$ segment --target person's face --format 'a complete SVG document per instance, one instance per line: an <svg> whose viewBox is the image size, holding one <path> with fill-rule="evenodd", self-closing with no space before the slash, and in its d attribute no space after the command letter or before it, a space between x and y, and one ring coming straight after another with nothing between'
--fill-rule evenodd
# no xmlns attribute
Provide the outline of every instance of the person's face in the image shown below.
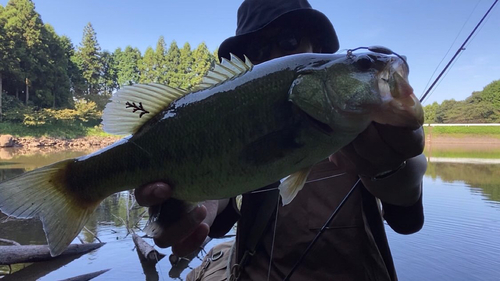
<svg viewBox="0 0 500 281"><path fill-rule="evenodd" d="M289 55L301 53L306 53L321 52L311 41L307 35L306 37L304 30L284 27L285 28L272 27L270 28L265 28L254 36L249 42L251 42L247 46L245 54L253 64L258 64L273 59Z"/></svg>

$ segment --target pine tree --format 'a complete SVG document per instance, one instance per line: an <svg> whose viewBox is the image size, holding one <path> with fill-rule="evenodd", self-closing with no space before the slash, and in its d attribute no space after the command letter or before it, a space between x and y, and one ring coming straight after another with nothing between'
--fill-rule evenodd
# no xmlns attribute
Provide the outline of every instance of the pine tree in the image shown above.
<svg viewBox="0 0 500 281"><path fill-rule="evenodd" d="M46 67L45 78L43 81L37 80L38 88L45 94L42 96L34 96L39 99L38 104L42 106L61 107L69 106L72 102L70 87L70 78L67 70L70 68L70 58L66 52L66 46L68 38L63 39L56 34L54 29L51 25L46 24L42 33L42 40L47 48L47 55L44 59L46 60Z"/></svg>
<svg viewBox="0 0 500 281"><path fill-rule="evenodd" d="M103 51L101 54L101 58L102 70L100 76L100 90L101 88L100 100L98 106L103 107L108 101L114 91L118 88L117 75L117 71L118 67L113 54L107 51Z"/></svg>
<svg viewBox="0 0 500 281"><path fill-rule="evenodd" d="M177 71L179 74L181 78L181 82L180 87L184 89L189 89L194 85L191 85L192 79L194 75L194 73L192 69L193 65L193 58L190 43L186 42L183 47L180 51L180 60Z"/></svg>
<svg viewBox="0 0 500 281"><path fill-rule="evenodd" d="M180 63L180 51L176 42L172 41L166 54L167 65L166 82L167 82L169 86L177 88L181 85L182 81L180 80L182 80L178 73L178 67Z"/></svg>
<svg viewBox="0 0 500 281"><path fill-rule="evenodd" d="M98 99L99 91L99 80L102 68L102 63L100 57L100 47L98 43L96 33L91 23L89 22L84 29L82 41L76 53L76 61L82 73L86 86L86 88L83 93L76 93L77 96L84 97L90 100Z"/></svg>
<svg viewBox="0 0 500 281"><path fill-rule="evenodd" d="M4 35L9 41L9 45L10 57L18 61L20 65L14 64L14 67L7 76L10 81L6 88L12 92L24 87L25 91L25 100L26 104L30 100L29 91L29 87L38 77L36 76L42 74L44 70L43 59L46 54L42 40L41 35L43 28L43 23L40 16L35 10L35 6L33 2L29 0L10 0L2 13L2 17L5 21L4 28Z"/></svg>
<svg viewBox="0 0 500 281"><path fill-rule="evenodd" d="M192 67L194 74L191 80L191 85L196 85L201 82L202 79L214 64L216 60L214 55L209 51L205 43L201 43L193 52L193 67Z"/></svg>
<svg viewBox="0 0 500 281"><path fill-rule="evenodd" d="M155 79L154 81L158 83L166 84L167 80L167 73L168 69L167 67L166 50L166 46L163 35L162 37L161 35L156 46L154 58L154 64L153 71Z"/></svg>
<svg viewBox="0 0 500 281"><path fill-rule="evenodd" d="M115 49L114 55L117 65L117 79L119 87L132 84L139 83L140 79L140 75L139 64L141 60L141 55L140 51L136 48L132 48L131 46L127 46L123 52L119 47L116 51Z"/></svg>
<svg viewBox="0 0 500 281"><path fill-rule="evenodd" d="M139 65L139 69L141 74L140 77L140 83L149 83L156 82L155 71L154 66L155 68L155 53L152 47L148 47L145 52L144 56L140 62Z"/></svg>

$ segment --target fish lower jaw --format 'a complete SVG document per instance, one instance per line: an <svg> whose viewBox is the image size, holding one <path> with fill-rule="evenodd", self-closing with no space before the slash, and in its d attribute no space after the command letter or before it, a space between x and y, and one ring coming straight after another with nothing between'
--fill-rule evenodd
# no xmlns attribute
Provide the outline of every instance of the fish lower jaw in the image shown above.
<svg viewBox="0 0 500 281"><path fill-rule="evenodd" d="M387 102L378 110L372 115L373 121L382 124L386 124L399 127L406 127L412 129L416 129L423 125L424 120L424 116L422 107L420 103L416 97L412 93L412 95L402 98L392 99Z"/></svg>

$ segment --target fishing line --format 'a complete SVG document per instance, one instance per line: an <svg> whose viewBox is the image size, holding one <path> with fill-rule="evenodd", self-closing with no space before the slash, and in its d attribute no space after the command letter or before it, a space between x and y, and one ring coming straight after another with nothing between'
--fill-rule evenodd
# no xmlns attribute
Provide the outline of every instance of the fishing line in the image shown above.
<svg viewBox="0 0 500 281"><path fill-rule="evenodd" d="M476 4L474 8L471 12L459 31L455 38L451 44L449 48L441 60L436 67L434 71L430 77L427 83L424 88L425 89L427 88L431 81L434 76L434 75L441 64L449 53L455 43L465 27L465 26L469 21L472 15L481 1L482 0L479 0ZM422 96L424 93L423 91Z"/></svg>
<svg viewBox="0 0 500 281"><path fill-rule="evenodd" d="M467 43L471 38L482 23L491 11L496 4L497 4L498 0L495 0L495 1L487 11L469 35L464 42L459 48L451 59L438 76L434 81L429 88L420 99L420 101L423 101L429 93L453 62L456 58L465 48L464 48Z"/></svg>
<svg viewBox="0 0 500 281"><path fill-rule="evenodd" d="M309 183L320 181L328 179L333 178L347 174L345 171L344 173L342 173L321 178L308 181L305 182L306 184ZM249 192L248 193L252 194L266 192L273 191L279 189L277 186L276 188L272 188L266 189L257 190Z"/></svg>
<svg viewBox="0 0 500 281"><path fill-rule="evenodd" d="M299 259L295 264L289 273L283 280L284 281L289 281L291 277L300 264L316 242L319 238L322 233L326 230L331 222L335 217L341 208L353 192L358 185L361 180L359 177L358 179L351 188L347 194L340 203L325 223L309 245Z"/></svg>
<svg viewBox="0 0 500 281"><path fill-rule="evenodd" d="M280 195L278 193L277 199L275 219L273 234L272 242L271 246L270 259L268 268L267 281L269 281L271 272L272 262L273 257L274 249L276 234L277 224L279 208Z"/></svg>

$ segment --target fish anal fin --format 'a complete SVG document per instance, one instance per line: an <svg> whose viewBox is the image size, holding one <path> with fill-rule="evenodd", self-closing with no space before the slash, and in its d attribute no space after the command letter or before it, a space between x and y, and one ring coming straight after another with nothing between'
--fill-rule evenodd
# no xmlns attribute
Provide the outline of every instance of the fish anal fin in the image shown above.
<svg viewBox="0 0 500 281"><path fill-rule="evenodd" d="M282 199L282 204L285 205L289 204L296 196L303 187L312 168L312 166L304 168L294 173L289 176L280 184L279 188Z"/></svg>

